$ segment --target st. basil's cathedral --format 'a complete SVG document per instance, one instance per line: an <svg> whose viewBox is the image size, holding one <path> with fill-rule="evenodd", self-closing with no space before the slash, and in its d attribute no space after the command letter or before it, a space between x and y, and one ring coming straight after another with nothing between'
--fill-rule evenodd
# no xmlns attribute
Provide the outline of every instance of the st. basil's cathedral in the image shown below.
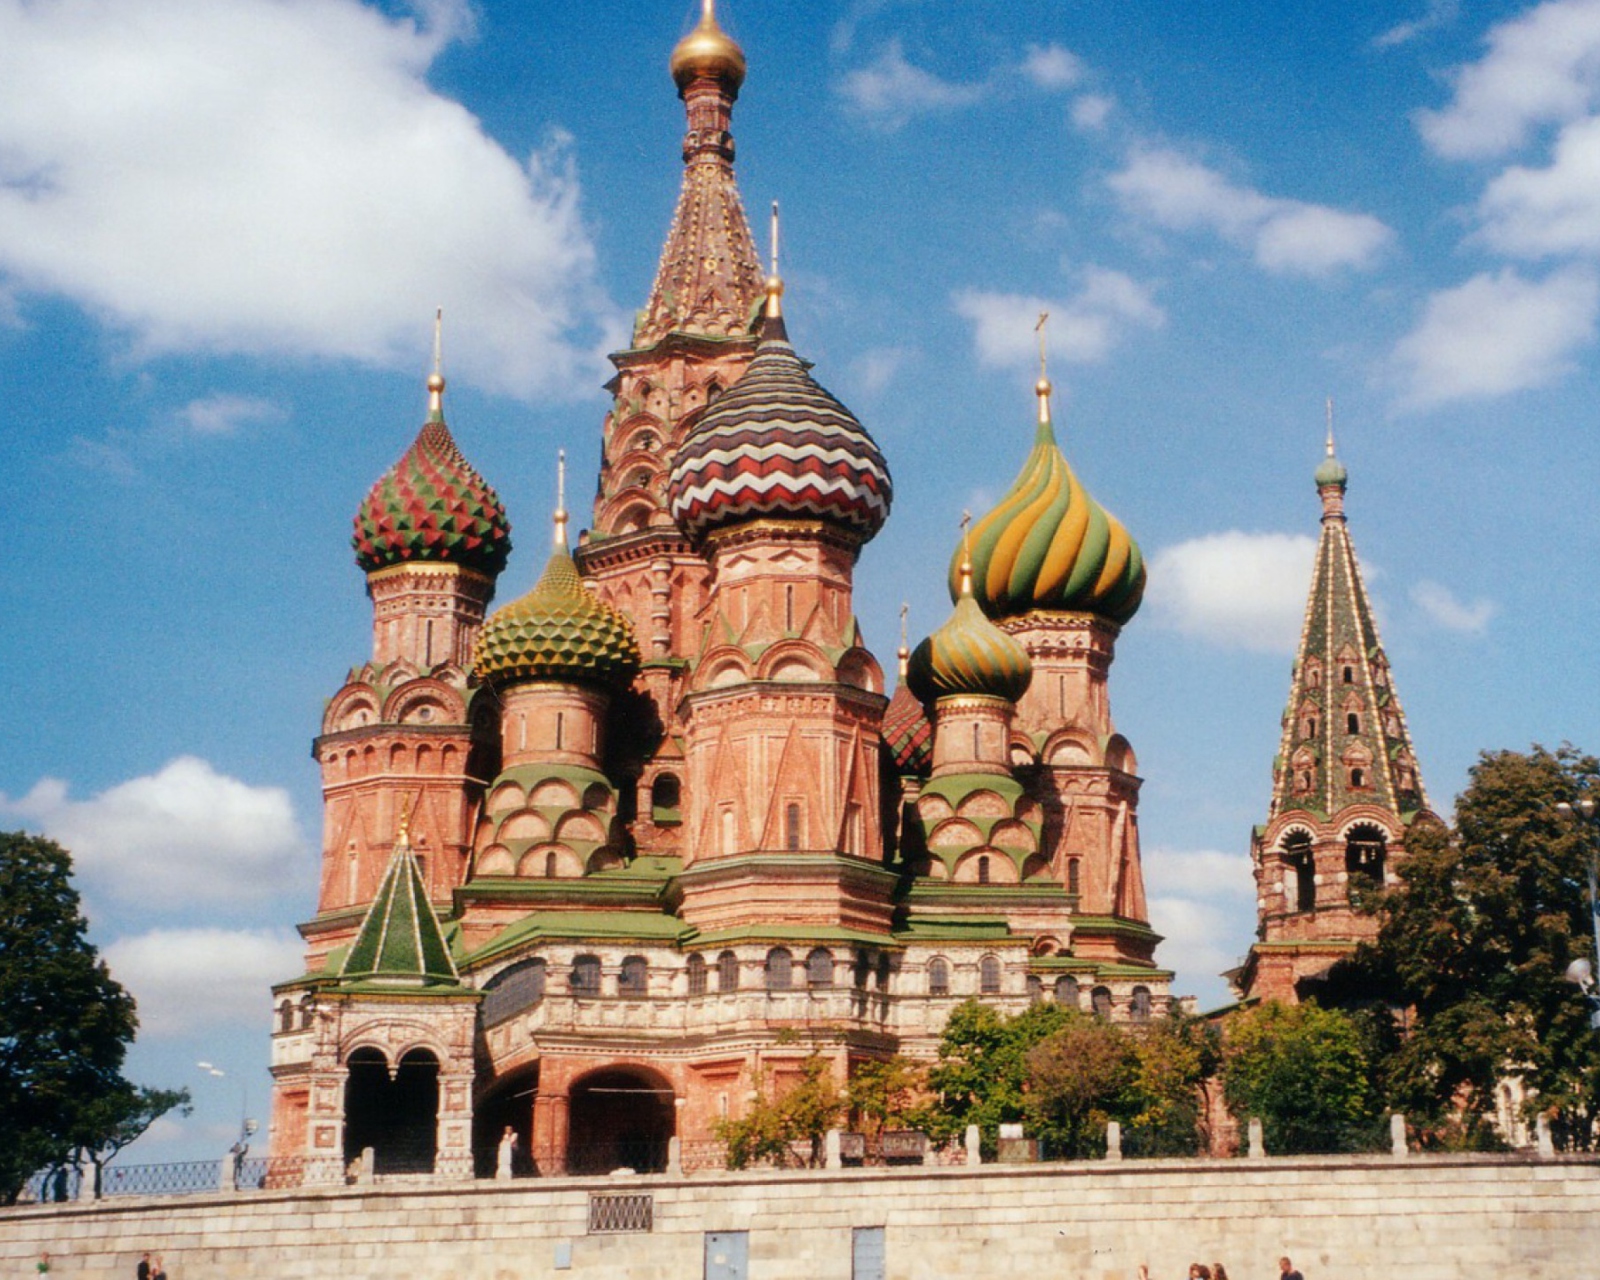
<svg viewBox="0 0 1600 1280"><path fill-rule="evenodd" d="M1050 382L1040 377L1035 441L1004 499L964 532L951 557L949 621L899 659L893 697L852 611L853 566L892 511L891 468L864 425L817 381L786 335L782 281L762 268L734 178L731 118L747 65L706 1L701 22L673 51L669 68L687 112L683 185L653 286L613 376L592 525L573 542L561 493L547 563L531 591L489 613L511 545L507 511L445 425L444 379L434 370L423 429L356 512L354 547L373 607L373 652L329 701L314 748L325 796L321 882L301 976L274 988L272 1155L305 1160L306 1178L335 1177L367 1147L381 1172L490 1173L511 1139L527 1173L664 1168L670 1139L696 1150L759 1092L780 1092L819 1054L842 1085L859 1064L900 1054L931 1061L950 1011L971 998L1012 1013L1044 999L1131 1024L1163 1015L1173 1000L1148 919L1139 845L1137 761L1110 714L1109 679L1117 637L1139 608L1146 574L1139 546L1075 475L1052 428ZM1267 823L1252 837L1261 930L1237 981L1245 998L1299 998L1372 928L1348 903L1359 878L1390 878L1409 824L1428 810L1410 741L1343 521L1344 476L1330 439L1318 480L1324 528Z"/></svg>

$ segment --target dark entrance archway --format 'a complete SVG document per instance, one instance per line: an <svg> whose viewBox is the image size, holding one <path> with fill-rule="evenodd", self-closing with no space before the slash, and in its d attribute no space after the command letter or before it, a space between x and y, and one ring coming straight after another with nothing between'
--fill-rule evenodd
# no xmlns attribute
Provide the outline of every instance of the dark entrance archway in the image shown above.
<svg viewBox="0 0 1600 1280"><path fill-rule="evenodd" d="M515 1070L492 1082L479 1097L474 1107L473 1134L474 1169L476 1177L492 1177L496 1173L499 1148L505 1129L510 1126L516 1135L512 1163L513 1176L528 1176L536 1172L532 1158L533 1101L538 1089L539 1066L535 1063Z"/></svg>
<svg viewBox="0 0 1600 1280"><path fill-rule="evenodd" d="M640 1172L661 1172L666 1168L668 1141L674 1136L676 1120L675 1095L669 1083L659 1074L640 1067L616 1067L597 1070L574 1083L569 1095L569 1135L567 1170L578 1174L603 1173L619 1168L630 1168Z"/></svg>
<svg viewBox="0 0 1600 1280"><path fill-rule="evenodd" d="M436 1154L439 1089L437 1058L427 1049L413 1049L403 1056L392 1076L385 1055L377 1048L361 1048L352 1052L346 1065L344 1158L348 1164L369 1147L374 1151L374 1172L381 1174L433 1172Z"/></svg>

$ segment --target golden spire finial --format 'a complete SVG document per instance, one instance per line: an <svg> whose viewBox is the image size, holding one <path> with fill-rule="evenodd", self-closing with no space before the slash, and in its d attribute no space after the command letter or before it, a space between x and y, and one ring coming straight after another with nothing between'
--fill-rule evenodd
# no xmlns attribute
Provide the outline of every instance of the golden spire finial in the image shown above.
<svg viewBox="0 0 1600 1280"><path fill-rule="evenodd" d="M908 632L908 618L909 606L907 602L902 602L900 609L900 645L897 652L899 677L902 682L907 678L909 661Z"/></svg>
<svg viewBox="0 0 1600 1280"><path fill-rule="evenodd" d="M433 370L426 383L429 394L429 420L442 420L442 394L446 385L442 372L442 306L436 310L433 345Z"/></svg>
<svg viewBox="0 0 1600 1280"><path fill-rule="evenodd" d="M1038 338L1040 376L1036 384L1035 390L1039 400L1039 423L1044 424L1050 423L1050 409L1049 398L1053 387L1047 376L1047 347L1046 326L1049 316L1048 311L1041 311L1034 327Z"/></svg>
<svg viewBox="0 0 1600 1280"><path fill-rule="evenodd" d="M410 827L416 811L422 797L422 793L420 789L410 808L402 810L398 825L395 842L397 847L410 848Z"/></svg>
<svg viewBox="0 0 1600 1280"><path fill-rule="evenodd" d="M766 316L776 318L781 316L781 298L784 287L779 271L779 202L775 199L771 204L770 261L770 273L765 283L766 299Z"/></svg>
<svg viewBox="0 0 1600 1280"><path fill-rule="evenodd" d="M669 63L670 71L681 90L695 77L707 75L725 80L735 94L745 78L746 64L742 50L720 27L716 18L714 0L702 0L702 13L698 24L675 48Z"/></svg>
<svg viewBox="0 0 1600 1280"><path fill-rule="evenodd" d="M554 514L554 545L563 550L567 549L567 532L568 514L565 507L565 451L561 448L558 452L558 492L557 505Z"/></svg>
<svg viewBox="0 0 1600 1280"><path fill-rule="evenodd" d="M973 568L970 551L970 527L972 520L970 511L964 510L960 522L962 537L963 557L959 568L960 578L959 595L964 596L971 595L973 586Z"/></svg>
<svg viewBox="0 0 1600 1280"><path fill-rule="evenodd" d="M1330 395L1326 400L1326 456L1332 458L1335 454L1333 420L1333 400Z"/></svg>

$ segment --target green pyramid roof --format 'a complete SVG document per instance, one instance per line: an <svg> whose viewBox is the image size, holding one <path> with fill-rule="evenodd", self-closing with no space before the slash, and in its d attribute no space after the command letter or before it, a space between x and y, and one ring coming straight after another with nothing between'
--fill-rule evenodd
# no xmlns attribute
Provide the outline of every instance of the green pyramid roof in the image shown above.
<svg viewBox="0 0 1600 1280"><path fill-rule="evenodd" d="M426 986L459 985L459 976L440 924L428 900L419 867L406 836L402 830L378 892L339 971L340 984L375 984L389 986Z"/></svg>

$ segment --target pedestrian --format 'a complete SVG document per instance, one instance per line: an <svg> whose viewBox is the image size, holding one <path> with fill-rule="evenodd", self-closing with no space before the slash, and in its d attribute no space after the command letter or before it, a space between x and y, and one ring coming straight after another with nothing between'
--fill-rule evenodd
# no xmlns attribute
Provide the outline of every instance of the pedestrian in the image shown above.
<svg viewBox="0 0 1600 1280"><path fill-rule="evenodd" d="M36 1266L36 1270L39 1275L44 1275L49 1273L50 1269L50 1255L48 1251L44 1251L40 1253L38 1262Z"/></svg>
<svg viewBox="0 0 1600 1280"><path fill-rule="evenodd" d="M1279 1259L1280 1273L1280 1280L1304 1280L1303 1274L1294 1268L1288 1256L1284 1256Z"/></svg>
<svg viewBox="0 0 1600 1280"><path fill-rule="evenodd" d="M157 1256L154 1261L150 1273L150 1280L167 1280L166 1273L160 1256Z"/></svg>
<svg viewBox="0 0 1600 1280"><path fill-rule="evenodd" d="M1212 1280L1229 1280L1224 1266L1219 1262L1212 1264L1211 1272Z"/></svg>
<svg viewBox="0 0 1600 1280"><path fill-rule="evenodd" d="M1203 1264L1196 1263L1192 1263L1189 1269L1189 1280L1212 1280L1210 1269Z"/></svg>
<svg viewBox="0 0 1600 1280"><path fill-rule="evenodd" d="M136 1280L151 1280L151 1274L150 1255L147 1251L141 1254L140 1260L136 1268Z"/></svg>

